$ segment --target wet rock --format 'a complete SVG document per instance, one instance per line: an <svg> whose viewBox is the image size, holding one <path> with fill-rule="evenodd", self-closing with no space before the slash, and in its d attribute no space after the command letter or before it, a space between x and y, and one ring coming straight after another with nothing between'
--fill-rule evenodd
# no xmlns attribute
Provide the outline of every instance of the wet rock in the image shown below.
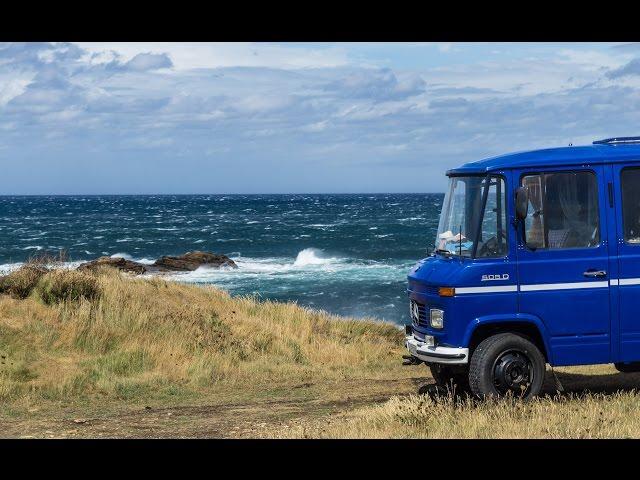
<svg viewBox="0 0 640 480"><path fill-rule="evenodd" d="M104 256L94 260L81 264L78 268L78 270L85 270L94 271L97 269L104 267L111 267L128 273L139 274L144 274L147 270L146 266L140 263L129 260L119 257L110 257Z"/></svg>
<svg viewBox="0 0 640 480"><path fill-rule="evenodd" d="M225 255L199 251L193 251L180 256L163 256L154 263L154 266L161 270L178 271L193 271L202 266L215 268L226 267L237 268L235 262Z"/></svg>

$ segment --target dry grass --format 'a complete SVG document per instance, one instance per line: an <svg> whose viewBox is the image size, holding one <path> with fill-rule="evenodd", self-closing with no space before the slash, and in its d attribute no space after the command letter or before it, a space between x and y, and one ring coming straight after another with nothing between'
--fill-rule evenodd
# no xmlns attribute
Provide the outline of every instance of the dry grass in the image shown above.
<svg viewBox="0 0 640 480"><path fill-rule="evenodd" d="M28 264L15 271L8 275L0 277L0 294L10 295L14 298L22 299L28 297L34 289L42 276L47 273L48 270L40 266Z"/></svg>
<svg viewBox="0 0 640 480"><path fill-rule="evenodd" d="M61 251L58 255L54 256L46 254L29 258L21 268L7 275L0 276L0 294L4 294L9 295L15 298L23 299L28 297L36 287L42 277L48 273L61 268L66 258L66 254Z"/></svg>
<svg viewBox="0 0 640 480"><path fill-rule="evenodd" d="M469 400L457 401L450 397L437 400L424 396L395 397L382 405L362 408L349 413L274 431L267 432L267 436L294 438L436 438L440 439L461 438L473 439L494 438L636 438L640 436L640 397L636 391L620 391L610 394L557 395L544 397L528 402L511 399L483 402Z"/></svg>
<svg viewBox="0 0 640 480"><path fill-rule="evenodd" d="M552 382L547 381L546 396L527 403L511 399L481 403L444 397L438 400L413 394L429 378L425 366L405 368L400 366L403 333L390 324L341 318L287 304L232 297L216 289L177 284L159 279L132 278L107 269L94 274L60 270L49 265L31 264L0 279L0 429L8 436L51 434L55 436L229 436L387 438L425 437L432 438L583 438L640 437L640 395L633 389L640 384L640 374L619 375L611 366L583 367L558 372L569 394L555 395ZM78 432L74 415L102 418L103 423L87 424ZM163 413L168 407L183 413L176 418Z"/></svg>
<svg viewBox="0 0 640 480"><path fill-rule="evenodd" d="M35 269L30 265L0 279L5 295L0 295L0 402L20 411L43 402L113 401L122 402L192 399L208 392L229 389L252 391L321 380L327 381L366 377L378 378L398 369L402 333L392 326L378 322L341 319L290 304L257 301L251 298L232 298L217 289L176 284L159 279L135 279L107 270L96 274L59 270Z"/></svg>

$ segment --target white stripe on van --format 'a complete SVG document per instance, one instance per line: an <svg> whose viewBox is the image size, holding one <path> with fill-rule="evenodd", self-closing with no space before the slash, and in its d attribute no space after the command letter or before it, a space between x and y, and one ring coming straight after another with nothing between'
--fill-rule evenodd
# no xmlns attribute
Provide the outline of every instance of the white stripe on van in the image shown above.
<svg viewBox="0 0 640 480"><path fill-rule="evenodd" d="M517 285L503 285L499 286L473 287L455 287L455 294L485 293L513 292L517 292Z"/></svg>
<svg viewBox="0 0 640 480"><path fill-rule="evenodd" d="M577 289L587 289L609 287L609 281L597 281L595 282L583 282L563 283L541 284L520 285L520 291L537 291L554 290Z"/></svg>
<svg viewBox="0 0 640 480"><path fill-rule="evenodd" d="M578 289L587 289L609 287L609 281L598 281L596 282L584 282L562 283L520 285L520 291L542 291L555 290ZM518 292L518 285L502 285L500 286L466 287L455 287L455 294L493 293L510 292ZM636 283L622 283L624 280L620 280L621 284L640 284L640 279L626 279L632 280Z"/></svg>
<svg viewBox="0 0 640 480"><path fill-rule="evenodd" d="M602 288L610 286L619 286L640 285L640 278L627 278L623 279L610 279L609 281L583 282L560 283L542 284L536 284L520 285L520 291L540 291L557 290ZM518 285L502 285L500 286L466 287L455 287L455 294L493 293L510 292L514 292L518 291Z"/></svg>

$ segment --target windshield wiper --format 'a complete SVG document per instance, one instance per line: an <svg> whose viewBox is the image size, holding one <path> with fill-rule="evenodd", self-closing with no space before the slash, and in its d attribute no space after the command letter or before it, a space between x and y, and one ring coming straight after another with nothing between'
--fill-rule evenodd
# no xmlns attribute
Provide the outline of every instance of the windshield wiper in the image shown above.
<svg viewBox="0 0 640 480"><path fill-rule="evenodd" d="M447 256L452 256L455 254L449 250L437 248L439 249L435 249L435 252Z"/></svg>

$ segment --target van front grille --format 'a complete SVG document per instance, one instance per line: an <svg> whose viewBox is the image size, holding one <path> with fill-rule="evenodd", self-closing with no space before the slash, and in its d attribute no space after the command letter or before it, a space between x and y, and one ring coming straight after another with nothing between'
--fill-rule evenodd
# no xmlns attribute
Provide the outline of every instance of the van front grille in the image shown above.
<svg viewBox="0 0 640 480"><path fill-rule="evenodd" d="M410 314L413 324L419 326L429 326L427 315L427 310L426 305L412 300L410 302Z"/></svg>

